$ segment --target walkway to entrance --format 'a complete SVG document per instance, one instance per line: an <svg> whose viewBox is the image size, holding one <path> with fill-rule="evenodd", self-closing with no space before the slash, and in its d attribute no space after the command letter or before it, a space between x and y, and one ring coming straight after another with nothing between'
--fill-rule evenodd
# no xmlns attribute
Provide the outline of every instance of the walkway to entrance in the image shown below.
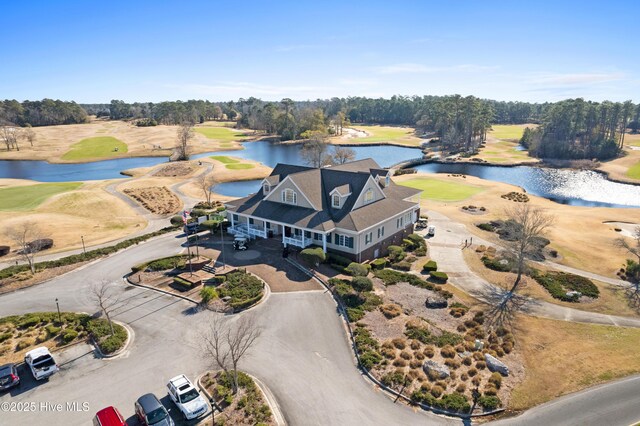
<svg viewBox="0 0 640 426"><path fill-rule="evenodd" d="M248 271L257 275L267 282L274 293L281 292L323 290L323 286L287 262L282 257L282 243L278 237L271 239L259 239L250 241L248 251L234 251L230 239L225 239L224 250L224 260L227 265L234 267L246 267ZM223 260L220 250L220 239L215 237L211 239L205 238L200 238L200 247L205 248L200 250L200 254L212 258L220 264Z"/></svg>

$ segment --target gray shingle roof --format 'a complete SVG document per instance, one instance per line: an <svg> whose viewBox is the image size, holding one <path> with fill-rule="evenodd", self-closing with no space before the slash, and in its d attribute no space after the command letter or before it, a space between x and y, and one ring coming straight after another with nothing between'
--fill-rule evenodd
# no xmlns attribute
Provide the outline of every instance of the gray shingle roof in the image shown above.
<svg viewBox="0 0 640 426"><path fill-rule="evenodd" d="M268 180L277 175L280 183L287 175L317 209L304 208L265 200L261 192L249 196L229 203L229 211L245 214L309 229L327 231L337 227L349 230L359 231L400 213L416 205L403 200L421 192L416 189L400 186L392 182L389 187L381 188L386 198L372 203L352 211L355 203L372 175L381 174L384 170L373 159L365 159L346 164L318 169L306 167L277 164ZM337 187L342 195L351 194L345 201L340 209L331 208L330 192Z"/></svg>

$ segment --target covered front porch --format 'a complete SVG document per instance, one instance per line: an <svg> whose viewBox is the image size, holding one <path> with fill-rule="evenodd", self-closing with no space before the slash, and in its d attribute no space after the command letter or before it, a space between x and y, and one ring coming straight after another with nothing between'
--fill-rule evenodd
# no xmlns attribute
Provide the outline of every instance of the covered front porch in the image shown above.
<svg viewBox="0 0 640 426"><path fill-rule="evenodd" d="M234 235L251 239L259 238L271 238L280 237L284 246L293 246L301 248L305 248L311 245L316 244L322 247L325 252L327 251L327 232L318 232L313 230L265 219L237 214L230 214L230 221L231 225L228 229L229 233Z"/></svg>

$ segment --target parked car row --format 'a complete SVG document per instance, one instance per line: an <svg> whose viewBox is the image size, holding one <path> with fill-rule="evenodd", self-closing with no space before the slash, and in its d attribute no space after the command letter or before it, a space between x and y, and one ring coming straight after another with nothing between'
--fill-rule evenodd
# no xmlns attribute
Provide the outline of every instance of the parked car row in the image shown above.
<svg viewBox="0 0 640 426"><path fill-rule="evenodd" d="M192 420L206 415L209 411L209 406L207 402L198 391L191 381L184 374L175 377L170 380L167 385L167 394L186 420ZM175 426L167 410L153 393L149 393L138 398L134 404L135 415L140 423L145 426ZM97 412L93 422L93 426L128 426L120 412L114 407L108 407Z"/></svg>
<svg viewBox="0 0 640 426"><path fill-rule="evenodd" d="M25 366L29 369L35 380L43 380L58 372L59 368L47 347L38 347L26 353L24 359ZM17 365L13 363L11 363L0 366L0 390L5 391L20 385L20 380Z"/></svg>

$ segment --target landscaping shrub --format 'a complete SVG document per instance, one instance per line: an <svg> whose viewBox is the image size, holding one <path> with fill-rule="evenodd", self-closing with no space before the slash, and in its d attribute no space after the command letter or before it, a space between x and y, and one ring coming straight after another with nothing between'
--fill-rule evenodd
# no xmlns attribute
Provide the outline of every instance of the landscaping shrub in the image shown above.
<svg viewBox="0 0 640 426"><path fill-rule="evenodd" d="M180 269L184 268L189 259L189 255L176 255L151 261L147 264L145 269L152 271L160 271L172 269Z"/></svg>
<svg viewBox="0 0 640 426"><path fill-rule="evenodd" d="M453 393L444 395L441 399L440 406L448 410L453 411L464 413L468 413L471 409L471 407L466 397L459 393L455 392Z"/></svg>
<svg viewBox="0 0 640 426"><path fill-rule="evenodd" d="M205 304L209 303L211 300L216 299L218 298L218 294L215 288L208 286L202 288L199 294L202 299L202 303Z"/></svg>
<svg viewBox="0 0 640 426"><path fill-rule="evenodd" d="M454 348L450 346L446 346L441 349L441 356L444 358L453 358L456 356L456 352Z"/></svg>
<svg viewBox="0 0 640 426"><path fill-rule="evenodd" d="M0 343L1 343L9 339L13 336L13 333L7 332L0 334Z"/></svg>
<svg viewBox="0 0 640 426"><path fill-rule="evenodd" d="M437 271L431 271L429 274L431 279L435 282L444 284L445 283L446 283L448 279L448 275L446 273Z"/></svg>
<svg viewBox="0 0 640 426"><path fill-rule="evenodd" d="M365 313L361 308L348 308L346 309L348 320L351 322L356 322L360 320L364 317Z"/></svg>
<svg viewBox="0 0 640 426"><path fill-rule="evenodd" d="M426 245L423 247L418 247L414 252L415 255L418 256L426 256L427 252L427 248Z"/></svg>
<svg viewBox="0 0 640 426"><path fill-rule="evenodd" d="M490 232L494 232L496 229L496 228L493 224L489 223L481 223L476 225L479 229Z"/></svg>
<svg viewBox="0 0 640 426"><path fill-rule="evenodd" d="M351 285L354 289L356 291L359 293L367 291L371 291L373 289L373 285L370 279L366 277L362 276L355 276L351 281Z"/></svg>
<svg viewBox="0 0 640 426"><path fill-rule="evenodd" d="M469 308L461 303L455 302L450 305L450 312L449 310L450 315L451 315L456 318L460 318L466 314Z"/></svg>
<svg viewBox="0 0 640 426"><path fill-rule="evenodd" d="M401 262L396 262L391 264L391 267L398 270L405 271L410 271L411 269L412 264L410 262L406 261L399 261Z"/></svg>
<svg viewBox="0 0 640 426"><path fill-rule="evenodd" d="M497 372L493 372L491 376L489 377L488 382L492 384L498 389L501 387L502 380L502 376L501 374Z"/></svg>
<svg viewBox="0 0 640 426"><path fill-rule="evenodd" d="M78 337L78 332L77 332L74 330L66 330L62 336L62 339L64 343L69 343Z"/></svg>
<svg viewBox="0 0 640 426"><path fill-rule="evenodd" d="M486 362L483 360L481 360L476 362L475 367L480 370L484 370L486 367Z"/></svg>
<svg viewBox="0 0 640 426"><path fill-rule="evenodd" d="M432 387L430 392L435 398L439 398L444 392L444 388L438 385L436 385Z"/></svg>
<svg viewBox="0 0 640 426"><path fill-rule="evenodd" d="M413 233L407 236L408 241L409 240L417 247L418 247L422 246L427 244L426 243L424 237L418 234Z"/></svg>
<svg viewBox="0 0 640 426"><path fill-rule="evenodd" d="M433 358L434 354L435 356L435 351L433 346L428 346L423 350L423 354L428 358Z"/></svg>
<svg viewBox="0 0 640 426"><path fill-rule="evenodd" d="M17 345L16 346L16 351L20 351L25 349L31 346L35 343L35 340L33 339L24 339L20 341L19 341Z"/></svg>
<svg viewBox="0 0 640 426"><path fill-rule="evenodd" d="M326 256L326 261L327 263L340 265L341 267L346 268L352 261L349 259L343 256L333 253L327 253Z"/></svg>
<svg viewBox="0 0 640 426"><path fill-rule="evenodd" d="M400 350L405 349L406 345L406 343L405 339L399 338L394 338L391 342L395 348L400 349Z"/></svg>
<svg viewBox="0 0 640 426"><path fill-rule="evenodd" d="M320 263L324 262L326 260L326 256L322 248L316 247L318 248L307 248L301 251L300 255L307 264L311 266L316 266Z"/></svg>
<svg viewBox="0 0 640 426"><path fill-rule="evenodd" d="M395 245L390 245L388 248L388 257L389 259L392 263L401 261L405 258L406 254L402 247Z"/></svg>
<svg viewBox="0 0 640 426"><path fill-rule="evenodd" d="M113 324L115 334L110 335L111 331L107 319L93 319L88 321L87 328L89 333L103 353L108 354L112 353L118 350L123 346L127 339L127 332L125 328L118 324Z"/></svg>
<svg viewBox="0 0 640 426"><path fill-rule="evenodd" d="M534 274L533 278L547 290L554 298L565 301L572 302L576 302L578 299L577 295L566 296L567 291L577 291L586 296L594 298L599 297L599 290L595 284L589 279L577 275L561 272L548 272L545 274Z"/></svg>
<svg viewBox="0 0 640 426"><path fill-rule="evenodd" d="M173 283L185 289L186 290L188 290L194 287L194 284L182 278L178 277L174 277L173 279Z"/></svg>
<svg viewBox="0 0 640 426"><path fill-rule="evenodd" d="M380 381L385 385L389 387L395 387L402 386L405 382L405 377L402 371L396 370L396 371L388 373L381 377Z"/></svg>
<svg viewBox="0 0 640 426"><path fill-rule="evenodd" d="M396 367L404 367L408 364L407 363L404 359L400 358L398 358L393 361L392 365Z"/></svg>
<svg viewBox="0 0 640 426"><path fill-rule="evenodd" d="M513 266L512 262L502 263L499 262L505 259L494 257L486 256L482 256L481 260L486 268L497 271L502 272L507 272L511 271Z"/></svg>
<svg viewBox="0 0 640 426"><path fill-rule="evenodd" d="M379 270L384 269L387 263L386 259L382 258L378 258L378 259L373 260L370 264L373 270Z"/></svg>
<svg viewBox="0 0 640 426"><path fill-rule="evenodd" d="M352 262L345 268L345 272L355 277L365 277L368 275L369 269L365 266L359 263L353 262Z"/></svg>
<svg viewBox="0 0 640 426"><path fill-rule="evenodd" d="M10 251L10 246L0 245L0 257L7 255Z"/></svg>
<svg viewBox="0 0 640 426"><path fill-rule="evenodd" d="M171 225L178 226L184 225L183 224L183 217L180 215L175 215L171 217L170 220Z"/></svg>
<svg viewBox="0 0 640 426"><path fill-rule="evenodd" d="M422 267L423 272L428 273L435 271L437 271L437 264L435 261L431 260L430 260Z"/></svg>
<svg viewBox="0 0 640 426"><path fill-rule="evenodd" d="M390 319L399 316L402 312L402 310L400 306L396 304L385 304L380 306L380 310L386 318Z"/></svg>
<svg viewBox="0 0 640 426"><path fill-rule="evenodd" d="M499 408L502 404L501 400L496 396L491 396L483 395L478 398L478 404L486 410L493 410Z"/></svg>
<svg viewBox="0 0 640 426"><path fill-rule="evenodd" d="M360 364L364 369L370 370L374 366L378 364L382 361L382 357L379 352L371 351L367 351L360 355Z"/></svg>
<svg viewBox="0 0 640 426"><path fill-rule="evenodd" d="M206 220L200 224L199 227L202 230L209 230L212 234L216 232L218 229L220 222L216 220Z"/></svg>

